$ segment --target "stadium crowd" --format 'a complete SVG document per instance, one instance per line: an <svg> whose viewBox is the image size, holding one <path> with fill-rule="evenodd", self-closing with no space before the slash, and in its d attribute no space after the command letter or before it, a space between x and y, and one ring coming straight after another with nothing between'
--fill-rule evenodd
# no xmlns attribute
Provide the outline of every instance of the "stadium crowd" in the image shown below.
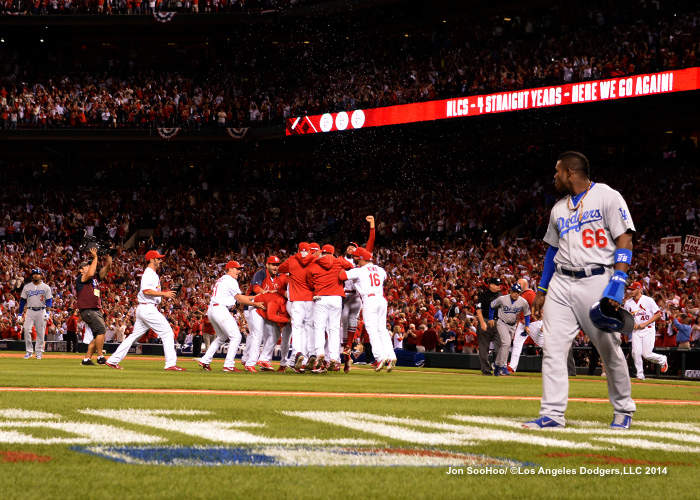
<svg viewBox="0 0 700 500"><path fill-rule="evenodd" d="M319 3L325 0L148 0L8 0L0 5L0 14L16 15L145 15L164 12L189 13L227 13L256 12L287 9L299 6L303 4Z"/></svg>
<svg viewBox="0 0 700 500"><path fill-rule="evenodd" d="M700 11L640 9L637 2L623 2L601 6L574 3L525 11L512 19L494 18L452 22L448 27L421 28L380 38L360 36L357 40L330 40L273 45L265 40L225 42L218 44L215 57L201 57L214 49L196 45L167 46L127 42L103 45L60 42L46 48L47 58L34 58L35 46L18 46L0 53L0 65L5 70L0 77L0 128L9 129L28 127L55 128L130 128L179 127L203 129L274 125L291 116L384 106L692 67L697 66L700 35Z"/></svg>
<svg viewBox="0 0 700 500"><path fill-rule="evenodd" d="M500 276L504 292L518 279L526 279L532 288L538 283L545 247L541 239L554 198L551 187L536 183L528 190L514 188L523 171L503 176L501 186L449 184L435 185L429 190L397 179L394 186L333 195L323 188L294 191L260 187L231 192L210 188L204 177L198 189L171 187L162 190L116 189L105 198L104 191L54 187L24 192L6 186L0 193L0 205L5 216L0 227L0 273L3 297L0 330L3 338L17 338L22 334L17 313L19 294L32 268L39 267L55 295L49 335L63 335L74 307L77 265L83 257L78 249L83 231L107 239L119 248L111 270L101 286L110 339L119 340L130 333L144 254L153 247L166 254L162 277L164 290L175 282L184 284L182 297L166 303L167 315L181 336L201 334L211 288L229 259L246 263L245 283L271 254L285 260L301 241L331 242L340 251L349 240L366 241L367 229L363 216L374 212L377 222L376 262L387 270L388 329L393 333L396 347L469 353L478 348L475 335L475 302L486 278ZM658 302L664 314L657 324L658 346L675 346L674 317L692 325L691 346L700 346L700 288L696 255L659 254L659 237L700 233L696 207L700 195L697 162L681 163L673 157L648 167L653 182L629 184L630 172L623 169L604 169L607 183L622 188L639 231L635 239L635 258L629 277L644 284L644 292ZM124 246L137 228L153 229L152 235L138 238L129 249ZM514 231L504 231L499 222L513 220L508 214L520 217ZM582 333L577 345L588 346L588 340ZM385 201L380 208L375 205L379 195Z"/></svg>

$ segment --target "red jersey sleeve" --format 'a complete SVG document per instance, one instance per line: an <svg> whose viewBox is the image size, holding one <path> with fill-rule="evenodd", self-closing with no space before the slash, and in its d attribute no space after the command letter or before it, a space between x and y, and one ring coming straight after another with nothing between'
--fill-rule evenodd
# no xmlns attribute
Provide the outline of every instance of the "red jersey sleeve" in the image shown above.
<svg viewBox="0 0 700 500"><path fill-rule="evenodd" d="M278 272L284 274L288 274L290 271L290 264L291 256L290 258L283 262L280 266Z"/></svg>
<svg viewBox="0 0 700 500"><path fill-rule="evenodd" d="M267 305L267 315L269 320L278 323L287 323L291 320L289 318L278 314L280 310L280 304L275 301L270 301Z"/></svg>
<svg viewBox="0 0 700 500"><path fill-rule="evenodd" d="M373 252L374 245L375 241L375 228L370 228L370 233L369 238L366 244L365 248L369 253Z"/></svg>

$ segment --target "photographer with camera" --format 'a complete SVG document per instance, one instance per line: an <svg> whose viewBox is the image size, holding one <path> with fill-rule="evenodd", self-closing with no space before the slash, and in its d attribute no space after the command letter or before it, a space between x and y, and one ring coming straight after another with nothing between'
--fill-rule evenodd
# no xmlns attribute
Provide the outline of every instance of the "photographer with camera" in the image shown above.
<svg viewBox="0 0 700 500"><path fill-rule="evenodd" d="M98 353L97 364L105 364L106 360L103 355L103 346L105 338L106 328L103 314L101 308L102 303L100 295L99 281L104 280L112 265L112 255L107 253L104 265L97 274L98 254L98 249L95 245L88 249L93 258L91 262L82 262L79 267L79 275L76 280L77 301L76 308L80 310L80 317L90 329L94 337L88 346L87 355L80 364L85 365L94 365L91 358L94 353Z"/></svg>

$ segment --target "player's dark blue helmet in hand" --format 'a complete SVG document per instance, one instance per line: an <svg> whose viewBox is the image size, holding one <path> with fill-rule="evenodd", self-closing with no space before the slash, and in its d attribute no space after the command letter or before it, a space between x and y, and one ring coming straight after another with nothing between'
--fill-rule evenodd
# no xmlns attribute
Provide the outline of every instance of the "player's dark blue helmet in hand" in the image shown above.
<svg viewBox="0 0 700 500"><path fill-rule="evenodd" d="M609 303L608 299L603 299L593 304L589 312L589 316L594 325L601 330L613 333L618 332L624 334L632 333L634 326L634 317L627 311L620 306L617 310Z"/></svg>

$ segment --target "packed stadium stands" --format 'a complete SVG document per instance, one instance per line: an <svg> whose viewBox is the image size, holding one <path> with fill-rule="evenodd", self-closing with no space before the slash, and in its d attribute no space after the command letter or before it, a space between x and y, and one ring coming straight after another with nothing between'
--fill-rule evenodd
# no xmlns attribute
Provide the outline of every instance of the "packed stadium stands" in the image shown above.
<svg viewBox="0 0 700 500"><path fill-rule="evenodd" d="M47 48L35 42L0 53L0 63L6 70L0 78L0 127L7 129L27 127L54 128L132 128L183 127L191 129L278 125L291 116L407 103L692 67L697 65L700 11L685 8L660 10L653 15L630 7L629 1L601 8L594 4L572 3L525 10L507 21L502 17L471 18L421 24L411 30L392 31L379 40L364 32L355 40L319 37L304 43L282 43L258 34L249 40L214 37L211 45L191 43L144 43L136 39L93 45L78 37L67 41L59 37ZM38 49L46 53L46 58L31 57Z"/></svg>
<svg viewBox="0 0 700 500"><path fill-rule="evenodd" d="M698 66L700 11L688 2L544 2L543 6L524 7L510 17L461 12L443 21L442 12L413 26L390 25L379 40L369 28L356 38L315 35L282 43L274 32L230 39L214 27L211 44L188 37L191 4L159 3L158 11L175 10L182 29L178 36L156 34L100 43L97 33L100 3L13 2L3 13L70 17L86 24L86 33L26 43L3 37L0 56L0 139L6 145L28 131L43 133L61 146L34 145L0 159L0 273L3 290L1 337L19 337L18 293L32 268L41 267L56 296L54 323L60 331L76 300L73 284L81 256L77 249L84 229L113 241L120 249L103 291L108 322L125 321L129 332L144 252L153 247L167 253L163 286L182 280L187 291L169 306L171 318L184 324L206 309L210 288L228 259L247 263L247 280L271 253L285 259L300 241L330 242L340 249L346 241L367 239L366 214L377 217L377 259L389 272L390 327L401 333L412 323L470 332L475 297L487 277L502 276L505 286L524 276L535 286L541 270L548 213L557 196L550 183L555 158L565 145L589 149L596 182L605 182L624 193L636 225L635 263L630 276L645 282L645 290L662 305L658 345L674 345L670 315L700 312L696 256L659 254L659 240L666 236L699 234L700 167L697 126L668 132L662 126L681 117L676 114L652 128L615 136L599 131L611 117L553 111L539 122L529 123L532 114L511 120L490 117L468 129L442 125L416 142L416 128L392 144L390 131L369 139L365 151L357 151L360 140L329 139L330 147L308 142L294 150L282 138L281 120L298 115L368 108ZM210 130L234 127L270 127L276 139L223 150L218 142L196 150L192 161L173 145L156 149L150 142L108 143L103 134L90 145L64 142L42 129L141 130L159 127ZM102 10L128 22L138 17L135 2L102 2ZM246 2L246 9L290 9L296 1ZM229 2L213 9L237 22L242 2ZM451 322L434 320L456 303L463 311ZM693 345L700 346L700 330L696 325ZM82 149L90 149L87 159L75 160ZM430 144L423 156L415 150Z"/></svg>

